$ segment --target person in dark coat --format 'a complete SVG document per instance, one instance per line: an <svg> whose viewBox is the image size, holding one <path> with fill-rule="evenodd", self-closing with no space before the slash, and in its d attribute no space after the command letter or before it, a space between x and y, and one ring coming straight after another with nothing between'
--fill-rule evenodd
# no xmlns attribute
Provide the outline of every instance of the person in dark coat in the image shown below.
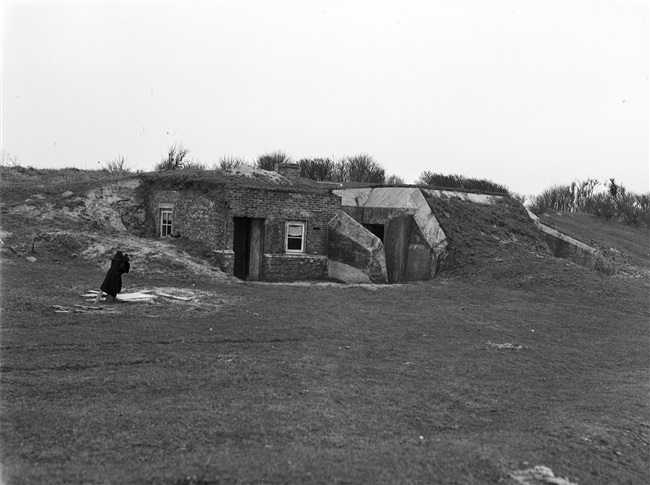
<svg viewBox="0 0 650 485"><path fill-rule="evenodd" d="M130 268L130 262L128 254L118 250L111 260L111 265L100 288L100 291L97 297L96 302L100 300L103 292L107 294L107 302L111 303L115 302L115 298L122 288L122 274L128 273Z"/></svg>

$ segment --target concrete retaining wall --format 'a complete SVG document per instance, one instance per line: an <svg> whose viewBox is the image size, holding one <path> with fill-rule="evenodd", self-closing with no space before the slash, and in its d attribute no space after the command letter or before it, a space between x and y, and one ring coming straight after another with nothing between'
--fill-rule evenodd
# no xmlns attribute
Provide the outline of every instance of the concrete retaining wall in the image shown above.
<svg viewBox="0 0 650 485"><path fill-rule="evenodd" d="M563 233L540 222L539 218L529 210L527 209L528 214L534 222L537 228L544 233L544 239L551 250L554 256L569 260L579 265L594 269L596 265L598 250L586 244Z"/></svg>

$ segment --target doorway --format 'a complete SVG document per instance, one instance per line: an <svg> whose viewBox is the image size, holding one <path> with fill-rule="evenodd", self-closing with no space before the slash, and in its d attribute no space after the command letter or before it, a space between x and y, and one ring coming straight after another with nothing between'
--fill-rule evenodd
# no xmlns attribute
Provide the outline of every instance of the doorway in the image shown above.
<svg viewBox="0 0 650 485"><path fill-rule="evenodd" d="M384 224L373 224L367 223L369 224L364 224L362 225L382 241L382 244L384 241L384 236L385 228Z"/></svg>
<svg viewBox="0 0 650 485"><path fill-rule="evenodd" d="M261 271L263 248L264 219L258 218L234 217L233 251L234 253L234 265L233 274L238 278L244 280L256 281L261 279Z"/></svg>

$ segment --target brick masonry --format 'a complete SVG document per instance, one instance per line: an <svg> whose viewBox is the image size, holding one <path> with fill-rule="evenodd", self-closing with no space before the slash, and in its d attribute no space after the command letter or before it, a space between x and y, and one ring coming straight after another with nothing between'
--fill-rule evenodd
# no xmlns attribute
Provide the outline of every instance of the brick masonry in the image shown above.
<svg viewBox="0 0 650 485"><path fill-rule="evenodd" d="M268 281L285 281L315 279L326 279L328 276L328 257L319 255L307 255L265 254L263 259L264 269L264 279Z"/></svg>
<svg viewBox="0 0 650 485"><path fill-rule="evenodd" d="M193 189L171 190L151 190L147 204L153 223L151 229L152 235L158 236L160 232L160 209L172 207L172 231L190 239L201 241L209 245L215 253L215 260L222 270L232 273L234 257L233 252L234 224L233 217L264 218L262 279L270 281L283 281L305 279L319 279L327 277L328 223L340 208L340 198L326 190L304 190L289 188L254 188L238 186L226 187L220 190L213 190L208 194ZM306 223L304 255L285 254L286 221L298 221Z"/></svg>

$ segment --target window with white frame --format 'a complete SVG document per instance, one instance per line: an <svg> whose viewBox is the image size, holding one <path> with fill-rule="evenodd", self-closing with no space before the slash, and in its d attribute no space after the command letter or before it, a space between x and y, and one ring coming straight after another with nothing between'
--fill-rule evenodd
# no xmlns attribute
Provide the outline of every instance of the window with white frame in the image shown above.
<svg viewBox="0 0 650 485"><path fill-rule="evenodd" d="M303 253L305 250L305 222L288 221L286 225L285 251L288 253Z"/></svg>
<svg viewBox="0 0 650 485"><path fill-rule="evenodd" d="M160 209L160 233L161 237L165 237L172 234L172 209Z"/></svg>

